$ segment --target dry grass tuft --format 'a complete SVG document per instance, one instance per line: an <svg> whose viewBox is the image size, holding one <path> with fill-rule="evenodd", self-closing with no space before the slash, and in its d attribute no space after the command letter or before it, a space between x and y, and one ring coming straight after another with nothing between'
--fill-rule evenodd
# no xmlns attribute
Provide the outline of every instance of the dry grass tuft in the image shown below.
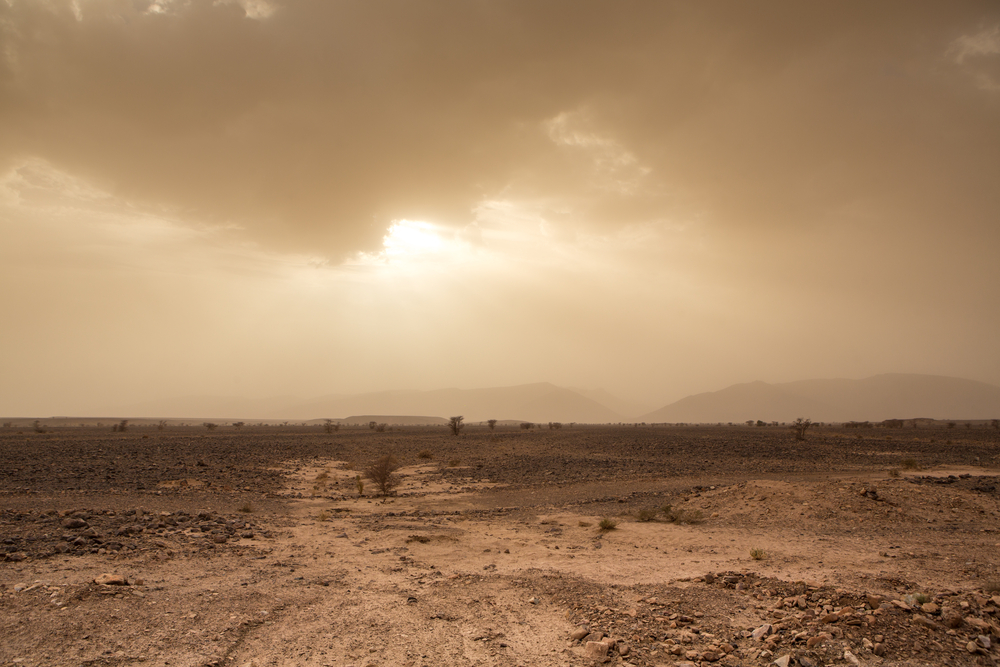
<svg viewBox="0 0 1000 667"><path fill-rule="evenodd" d="M599 529L603 532L605 532L617 529L617 522L609 518L602 518L598 525L599 525Z"/></svg>
<svg viewBox="0 0 1000 667"><path fill-rule="evenodd" d="M750 550L750 557L754 560L762 560L766 558L766 552L762 549L758 548L754 548Z"/></svg>

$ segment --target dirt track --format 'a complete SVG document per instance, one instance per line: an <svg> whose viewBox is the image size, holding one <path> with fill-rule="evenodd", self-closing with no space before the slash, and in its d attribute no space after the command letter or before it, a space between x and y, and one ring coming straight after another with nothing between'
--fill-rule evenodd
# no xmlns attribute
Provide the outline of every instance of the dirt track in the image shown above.
<svg viewBox="0 0 1000 667"><path fill-rule="evenodd" d="M997 664L1000 596L1000 436L988 429L819 429L797 444L787 429L727 427L618 427L489 433L469 428L457 439L441 429L419 428L391 432L274 428L206 433L203 429L135 430L120 434L90 429L0 433L0 531L6 560L0 566L0 664L43 665L549 665L590 664L594 655L613 664L658 665L684 664L764 665L789 655L789 664ZM389 501L357 495L356 470L389 450L403 462L403 484ZM125 585L94 583L102 575L121 576ZM592 634L581 641L570 638L584 623ZM602 517L618 523L614 530L598 530Z"/></svg>

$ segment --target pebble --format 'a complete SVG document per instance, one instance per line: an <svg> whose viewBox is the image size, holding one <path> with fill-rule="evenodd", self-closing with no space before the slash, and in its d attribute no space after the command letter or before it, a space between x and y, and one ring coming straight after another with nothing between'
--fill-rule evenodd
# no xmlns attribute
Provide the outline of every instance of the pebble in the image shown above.
<svg viewBox="0 0 1000 667"><path fill-rule="evenodd" d="M588 658L593 659L601 659L607 657L610 646L610 642L600 641L588 641L585 646L585 653Z"/></svg>
<svg viewBox="0 0 1000 667"><path fill-rule="evenodd" d="M773 627L769 624L763 624L754 630L751 635L753 639L759 641L773 632Z"/></svg>
<svg viewBox="0 0 1000 667"><path fill-rule="evenodd" d="M772 664L778 667L789 667L791 660L791 655L784 655L774 660Z"/></svg>
<svg viewBox="0 0 1000 667"><path fill-rule="evenodd" d="M577 641L581 640L589 634L589 629L585 627L581 627L573 631L570 635L570 640Z"/></svg>
<svg viewBox="0 0 1000 667"><path fill-rule="evenodd" d="M105 585L125 586L128 585L127 579L122 575L105 573L98 576L94 579L94 583Z"/></svg>
<svg viewBox="0 0 1000 667"><path fill-rule="evenodd" d="M859 667L861 663L859 659L850 651L844 650L844 660L856 667Z"/></svg>

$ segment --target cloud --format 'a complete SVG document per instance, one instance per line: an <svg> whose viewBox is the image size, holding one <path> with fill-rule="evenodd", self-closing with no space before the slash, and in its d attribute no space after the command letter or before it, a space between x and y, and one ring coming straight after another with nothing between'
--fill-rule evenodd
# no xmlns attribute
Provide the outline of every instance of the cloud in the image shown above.
<svg viewBox="0 0 1000 667"><path fill-rule="evenodd" d="M956 39L949 48L948 52L957 64L962 64L967 57L986 56L1000 54L1000 25L969 35L964 35Z"/></svg>

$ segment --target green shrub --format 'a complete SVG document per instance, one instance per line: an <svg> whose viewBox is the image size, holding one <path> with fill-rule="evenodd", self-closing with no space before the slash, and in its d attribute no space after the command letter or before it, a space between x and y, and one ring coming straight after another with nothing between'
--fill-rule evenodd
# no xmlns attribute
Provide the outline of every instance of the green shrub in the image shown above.
<svg viewBox="0 0 1000 667"><path fill-rule="evenodd" d="M658 511L654 509L642 509L638 511L636 516L637 520L641 522L649 522L655 519L658 513Z"/></svg>

